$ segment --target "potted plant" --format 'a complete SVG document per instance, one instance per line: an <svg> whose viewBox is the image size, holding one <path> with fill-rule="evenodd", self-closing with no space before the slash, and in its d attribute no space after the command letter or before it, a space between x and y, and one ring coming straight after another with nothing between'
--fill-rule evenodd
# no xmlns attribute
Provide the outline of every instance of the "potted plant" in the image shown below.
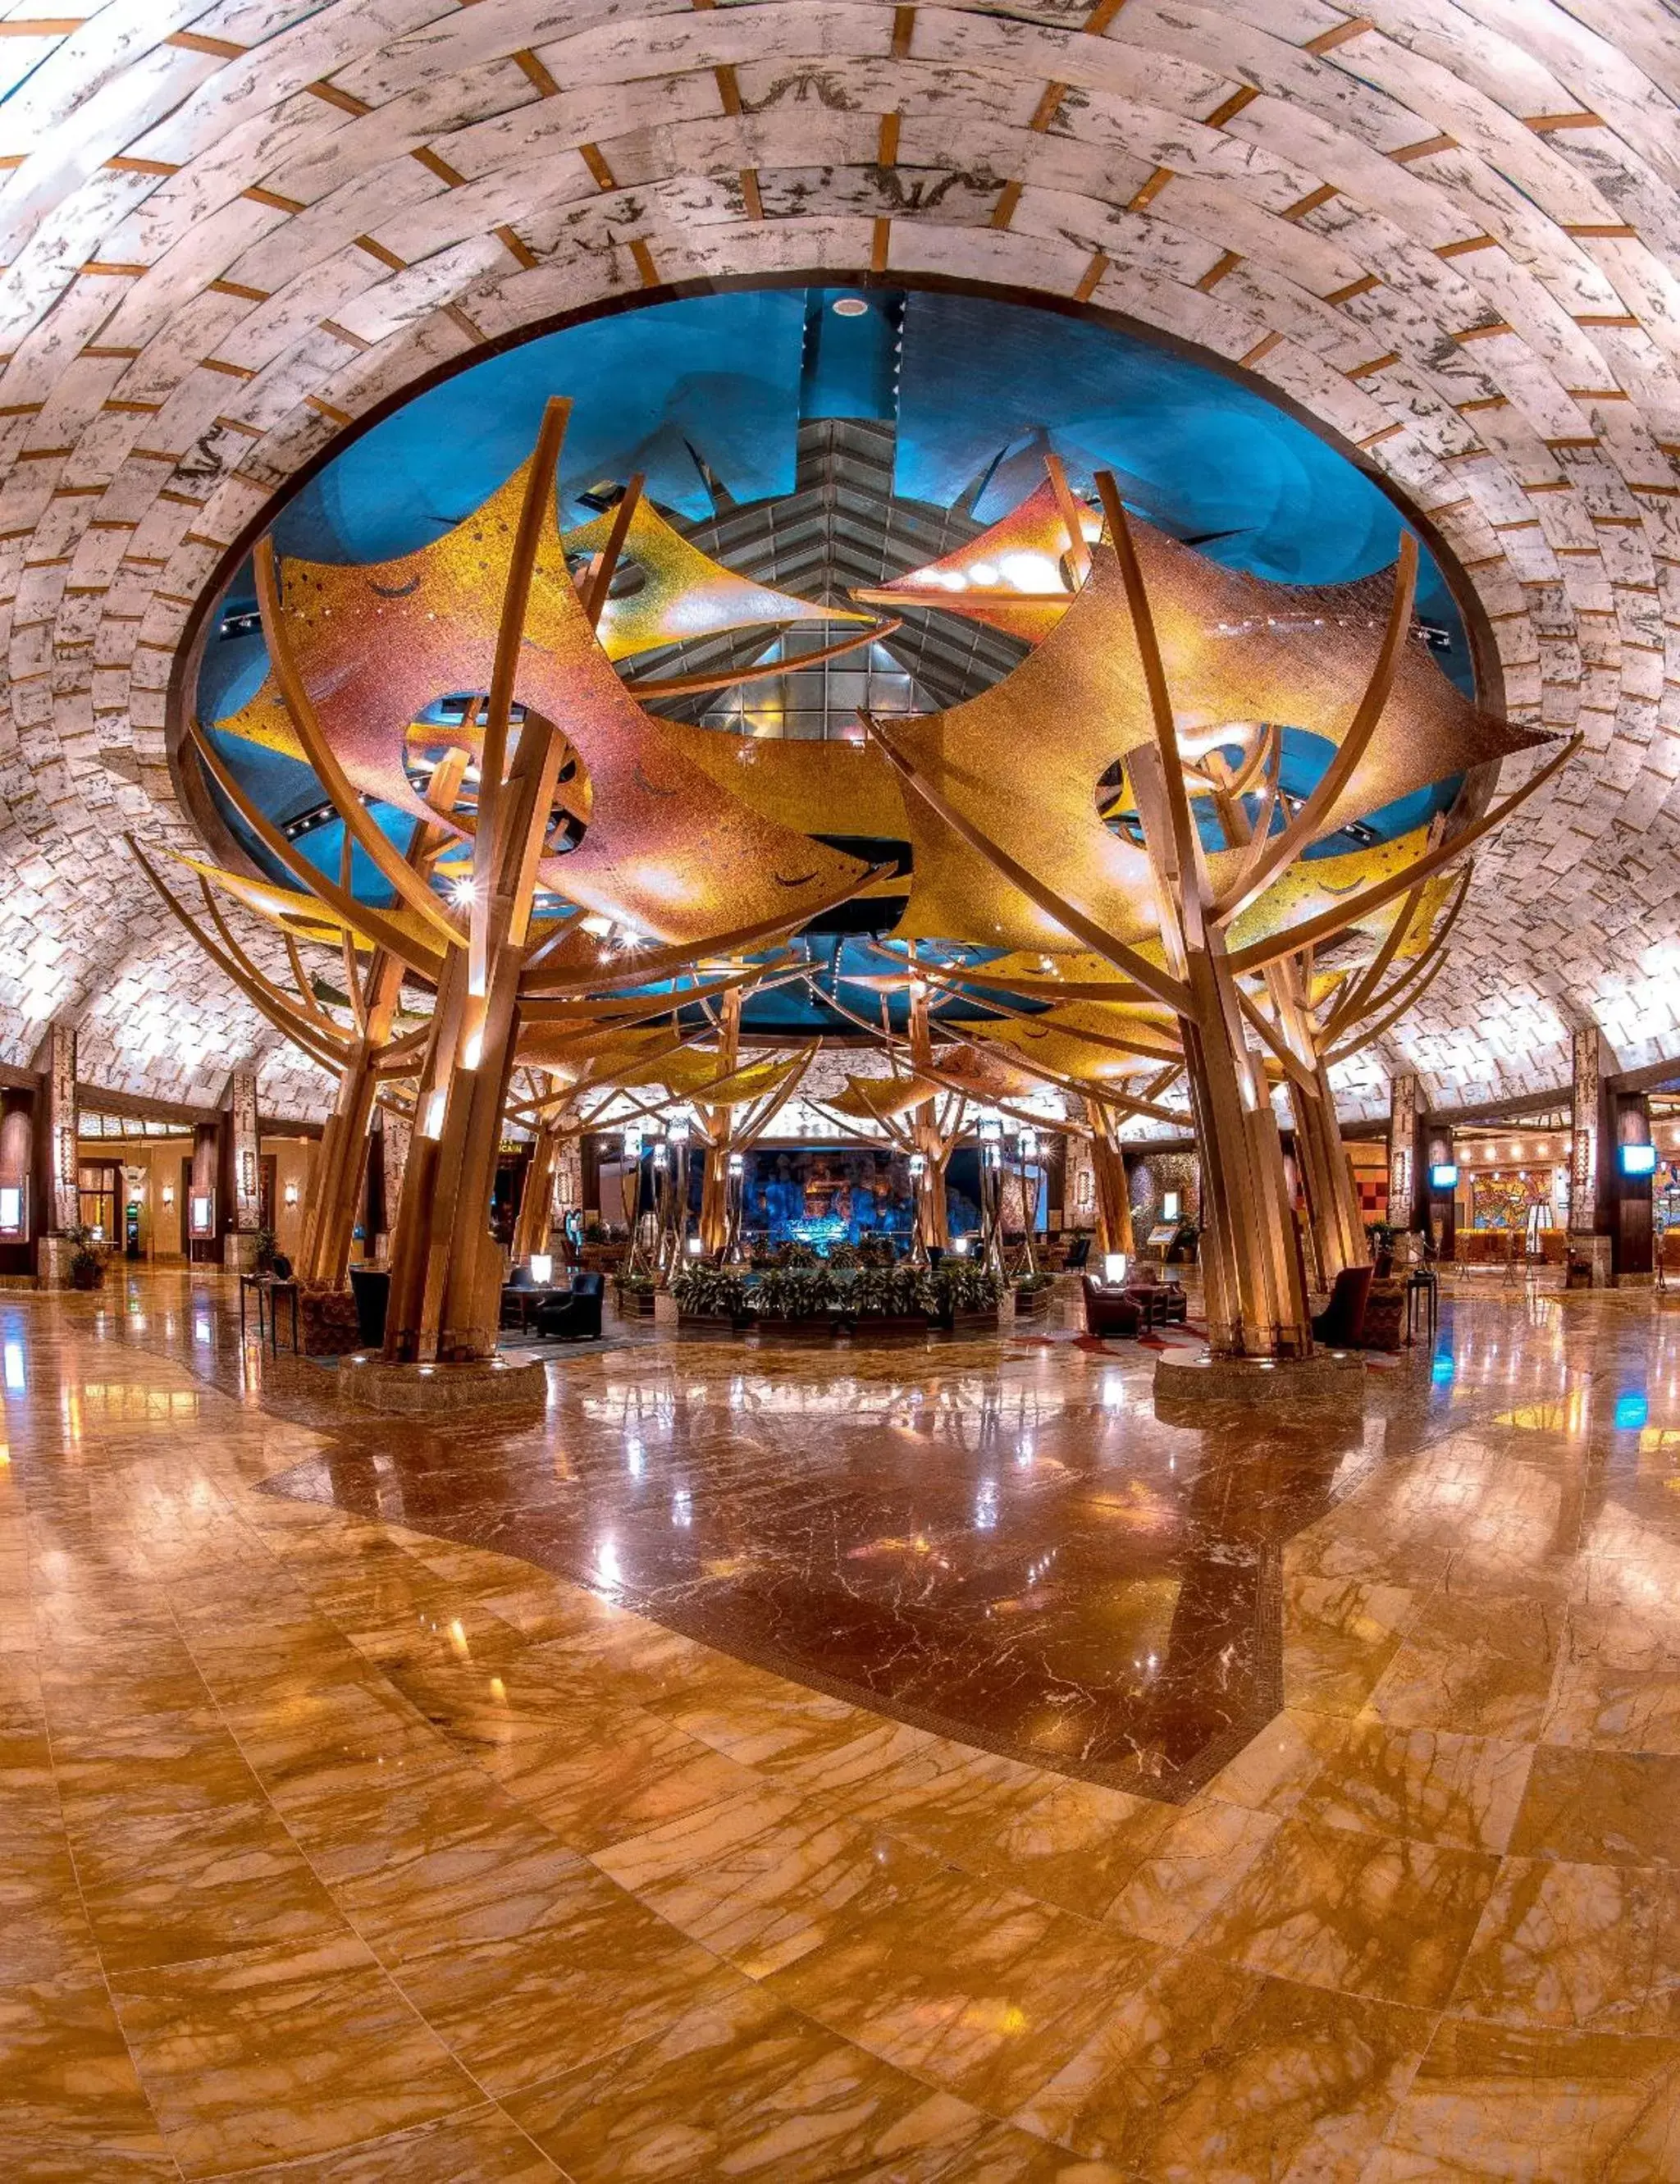
<svg viewBox="0 0 1680 2184"><path fill-rule="evenodd" d="M698 1263L684 1268L672 1280L670 1290L678 1306L679 1324L720 1329L734 1328L746 1317L745 1285L741 1277L716 1266Z"/></svg>
<svg viewBox="0 0 1680 2184"><path fill-rule="evenodd" d="M760 1276L748 1299L761 1333L782 1336L826 1334L832 1330L832 1284L825 1268L773 1268Z"/></svg>
<svg viewBox="0 0 1680 2184"><path fill-rule="evenodd" d="M876 1233L864 1235L858 1243L859 1265L871 1268L891 1268L894 1263L896 1256L892 1239L884 1234Z"/></svg>
<svg viewBox="0 0 1680 2184"><path fill-rule="evenodd" d="M798 1240L789 1240L782 1245L776 1256L775 1265L785 1269L804 1270L815 1269L821 1263L820 1256L813 1246Z"/></svg>
<svg viewBox="0 0 1680 2184"><path fill-rule="evenodd" d="M276 1234L270 1227L259 1228L255 1236L255 1252L253 1270L259 1274L270 1274L274 1273L277 1244Z"/></svg>
<svg viewBox="0 0 1680 2184"><path fill-rule="evenodd" d="M627 1275L620 1274L615 1284L619 1310L626 1316L652 1316L655 1309L654 1299L657 1284L651 1275L637 1273Z"/></svg>
<svg viewBox="0 0 1680 2184"><path fill-rule="evenodd" d="M1015 1284L1015 1310L1018 1316L1041 1316L1047 1308L1054 1285L1054 1277L1047 1272L1034 1272L1021 1278Z"/></svg>
<svg viewBox="0 0 1680 2184"><path fill-rule="evenodd" d="M943 1261L933 1279L939 1323L948 1329L995 1329L1002 1283L991 1270L968 1259L948 1256Z"/></svg>
<svg viewBox="0 0 1680 2184"><path fill-rule="evenodd" d="M68 1271L71 1286L79 1290L91 1291L102 1286L105 1272L105 1254L93 1240L91 1229L83 1224L67 1228L64 1234L74 1247L68 1263Z"/></svg>
<svg viewBox="0 0 1680 2184"><path fill-rule="evenodd" d="M827 1264L832 1271L854 1271L865 1263L858 1244L843 1240L832 1245L827 1255Z"/></svg>

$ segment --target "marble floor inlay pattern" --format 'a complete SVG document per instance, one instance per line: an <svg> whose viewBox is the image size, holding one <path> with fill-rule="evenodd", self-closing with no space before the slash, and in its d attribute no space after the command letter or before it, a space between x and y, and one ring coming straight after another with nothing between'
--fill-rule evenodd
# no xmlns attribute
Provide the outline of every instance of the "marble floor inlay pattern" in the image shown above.
<svg viewBox="0 0 1680 2184"><path fill-rule="evenodd" d="M1218 1415L1190 1429L1154 1418L1145 1353L1030 1342L800 1353L645 1340L556 1363L544 1419L453 1430L348 1417L312 1366L257 1362L220 1279L115 1278L103 1295L0 1299L0 2173L8 2180L273 2177L294 2184L741 2179L781 2184L1411 2183L1430 2178L1650 2184L1680 2177L1680 1313L1647 1295L1543 1295L1461 1279L1433 1346L1379 1375L1354 1429Z"/></svg>

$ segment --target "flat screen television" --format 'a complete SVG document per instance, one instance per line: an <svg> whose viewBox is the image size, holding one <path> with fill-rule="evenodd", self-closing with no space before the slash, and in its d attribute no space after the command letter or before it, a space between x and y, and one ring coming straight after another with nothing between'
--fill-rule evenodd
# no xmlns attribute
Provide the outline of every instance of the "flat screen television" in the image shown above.
<svg viewBox="0 0 1680 2184"><path fill-rule="evenodd" d="M1651 1144L1624 1144L1617 1147L1620 1172L1626 1177L1645 1177L1654 1174L1656 1162L1656 1148Z"/></svg>
<svg viewBox="0 0 1680 2184"><path fill-rule="evenodd" d="M1458 1179L1458 1168L1455 1163L1437 1163L1431 1166L1429 1175L1431 1187L1438 1190L1446 1190L1455 1188Z"/></svg>

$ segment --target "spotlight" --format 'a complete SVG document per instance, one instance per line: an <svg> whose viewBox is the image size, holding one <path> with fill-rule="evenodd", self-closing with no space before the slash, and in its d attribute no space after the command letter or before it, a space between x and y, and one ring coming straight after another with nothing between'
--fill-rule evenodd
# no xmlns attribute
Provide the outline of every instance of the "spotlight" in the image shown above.
<svg viewBox="0 0 1680 2184"><path fill-rule="evenodd" d="M458 909L468 909L476 900L476 888L474 881L467 877L451 881L448 890L451 901Z"/></svg>

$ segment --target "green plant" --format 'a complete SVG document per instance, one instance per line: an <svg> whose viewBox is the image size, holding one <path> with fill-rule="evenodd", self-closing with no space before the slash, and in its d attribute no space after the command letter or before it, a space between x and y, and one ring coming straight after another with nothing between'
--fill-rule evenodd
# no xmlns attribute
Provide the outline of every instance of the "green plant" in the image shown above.
<svg viewBox="0 0 1680 2184"><path fill-rule="evenodd" d="M996 1306L1002 1293L1000 1279L987 1267L965 1258L946 1257L932 1279L939 1308L947 1315L955 1312L982 1312Z"/></svg>
<svg viewBox="0 0 1680 2184"><path fill-rule="evenodd" d="M745 1285L741 1277L713 1265L696 1264L686 1268L673 1279L670 1288L681 1313L699 1317L737 1318L743 1314L745 1305Z"/></svg>
<svg viewBox="0 0 1680 2184"><path fill-rule="evenodd" d="M894 1247L891 1237L882 1234L871 1234L861 1237L857 1246L859 1266L872 1268L891 1268L895 1261Z"/></svg>
<svg viewBox="0 0 1680 2184"><path fill-rule="evenodd" d="M1365 1234L1374 1255L1392 1251L1400 1232L1398 1228L1385 1220L1376 1220L1365 1224Z"/></svg>
<svg viewBox="0 0 1680 2184"><path fill-rule="evenodd" d="M827 1255L827 1263L832 1270L854 1270L865 1264L859 1245L848 1241L839 1241L832 1245Z"/></svg>
<svg viewBox="0 0 1680 2184"><path fill-rule="evenodd" d="M815 1268L821 1263L819 1254L812 1245L797 1240L790 1240L782 1245L776 1256L776 1264L784 1269L805 1270Z"/></svg>
<svg viewBox="0 0 1680 2184"><path fill-rule="evenodd" d="M85 1225L75 1225L63 1232L74 1247L67 1266L71 1285L82 1290L92 1290L102 1284L105 1269L105 1256L93 1240L91 1228Z"/></svg>
<svg viewBox="0 0 1680 2184"><path fill-rule="evenodd" d="M255 1267L257 1271L267 1273L272 1270L277 1245L277 1238L274 1230L268 1227L261 1227L255 1234Z"/></svg>
<svg viewBox="0 0 1680 2184"><path fill-rule="evenodd" d="M652 1293L658 1284L652 1275L637 1273L619 1276L617 1285L622 1292L640 1295Z"/></svg>
<svg viewBox="0 0 1680 2184"><path fill-rule="evenodd" d="M583 1229L583 1240L587 1244L598 1245L605 1241L606 1233L600 1220L592 1220L586 1223Z"/></svg>
<svg viewBox="0 0 1680 2184"><path fill-rule="evenodd" d="M1036 1294L1053 1286L1054 1277L1047 1272L1036 1271L1021 1277L1015 1281L1015 1287L1017 1294Z"/></svg>
<svg viewBox="0 0 1680 2184"><path fill-rule="evenodd" d="M825 1268L774 1268L764 1273L748 1297L750 1307L761 1318L795 1318L816 1316L831 1308L834 1301L834 1286Z"/></svg>

